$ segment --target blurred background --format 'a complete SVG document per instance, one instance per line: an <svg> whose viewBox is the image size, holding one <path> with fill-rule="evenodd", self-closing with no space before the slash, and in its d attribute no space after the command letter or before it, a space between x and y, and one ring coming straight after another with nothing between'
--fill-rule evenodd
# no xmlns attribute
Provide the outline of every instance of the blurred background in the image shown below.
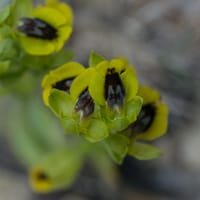
<svg viewBox="0 0 200 200"><path fill-rule="evenodd" d="M173 200L185 199L200 200L200 121L199 112L200 70L199 66L200 58L200 0L118 0L72 0L67 2L73 7L75 18L73 36L65 46L75 52L75 60L87 65L88 58L90 51L94 50L109 59L118 56L126 57L136 69L138 77L141 83L149 85L159 90L163 100L169 107L169 127L166 135L155 141L155 145L165 153L161 158L150 161L140 161L127 157L122 165L117 167L117 180L107 185L98 173L90 166L85 165L73 186L65 191L44 195L34 194L30 189L27 178L27 171L16 157L10 144L7 140L8 128L6 124L8 109L12 110L13 99L8 96L1 97L0 106L0 200L11 200L15 199L28 200L69 200L110 200L114 199L125 200ZM9 116L10 121L14 121L15 117ZM41 1L33 1L37 4Z"/></svg>

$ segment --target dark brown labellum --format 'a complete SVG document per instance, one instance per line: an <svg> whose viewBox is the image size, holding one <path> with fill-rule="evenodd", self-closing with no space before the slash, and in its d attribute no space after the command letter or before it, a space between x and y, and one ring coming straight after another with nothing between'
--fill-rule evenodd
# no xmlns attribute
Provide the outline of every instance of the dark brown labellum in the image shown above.
<svg viewBox="0 0 200 200"><path fill-rule="evenodd" d="M136 121L137 122L134 122L131 126L132 132L135 133L141 133L147 131L152 124L156 114L156 109L154 105L152 104L146 104L148 105L144 105L141 110Z"/></svg>
<svg viewBox="0 0 200 200"><path fill-rule="evenodd" d="M123 101L125 96L125 90L119 75L117 72L116 73L114 68L108 70L105 79L105 98L109 106L109 107L113 108L117 106L121 107L123 105Z"/></svg>
<svg viewBox="0 0 200 200"><path fill-rule="evenodd" d="M23 33L27 36L31 37L38 38L46 40L52 40L57 38L57 30L49 24L46 22L40 19L36 18L25 18L25 17L21 19L19 24L18 26L18 30Z"/></svg>
<svg viewBox="0 0 200 200"><path fill-rule="evenodd" d="M75 106L75 111L77 112L81 111L83 112L82 116L83 118L87 117L92 113L94 112L94 104L93 100L90 95L87 87L80 95L77 102Z"/></svg>
<svg viewBox="0 0 200 200"><path fill-rule="evenodd" d="M58 82L53 85L53 88L64 91L68 93L70 93L70 88L73 81L75 77L73 77L71 78L65 79Z"/></svg>

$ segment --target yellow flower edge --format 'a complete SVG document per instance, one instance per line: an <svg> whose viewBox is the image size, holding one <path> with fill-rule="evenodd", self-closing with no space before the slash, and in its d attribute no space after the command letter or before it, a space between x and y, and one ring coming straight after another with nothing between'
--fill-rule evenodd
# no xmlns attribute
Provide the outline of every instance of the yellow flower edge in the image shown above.
<svg viewBox="0 0 200 200"><path fill-rule="evenodd" d="M75 77L85 70L84 66L76 62L69 62L56 69L51 71L44 77L42 82L43 94L43 99L45 104L48 105L48 99L51 92L52 86L56 83L65 79Z"/></svg>
<svg viewBox="0 0 200 200"><path fill-rule="evenodd" d="M153 119L152 123L149 128L145 131L141 133L138 133L136 136L137 139L152 140L161 136L165 133L166 133L168 124L168 108L166 104L160 101L161 97L158 91L148 86L144 85L140 85L139 88L137 95L141 96L143 99L143 106L150 104L155 110L155 115Z"/></svg>
<svg viewBox="0 0 200 200"><path fill-rule="evenodd" d="M26 36L25 34L21 33L19 35L19 39L22 46L25 50L28 53L32 55L47 55L52 53L57 52L64 46L65 40L66 42L69 38L72 32L72 26L67 22L67 18L58 10L50 7L38 6L33 12L31 16L31 17L40 19L46 22L57 30L57 37L54 39L50 40L46 40L38 38Z"/></svg>
<svg viewBox="0 0 200 200"><path fill-rule="evenodd" d="M70 26L72 26L73 22L73 13L71 7L67 4L63 2L61 2L57 0L46 0L46 6L59 10L66 18L67 19L66 24Z"/></svg>
<svg viewBox="0 0 200 200"><path fill-rule="evenodd" d="M127 60L124 58L116 58L109 61L103 61L98 64L95 69L94 77L91 81L91 83L89 89L91 95L97 104L101 105L105 105L106 103L104 96L105 84L105 77L108 69L110 69L114 68L115 70L119 75L125 90L125 102L129 101L135 97L138 90L138 82L137 80L135 71L133 67L129 65Z"/></svg>
<svg viewBox="0 0 200 200"><path fill-rule="evenodd" d="M152 140L157 138L161 136L165 133L166 133L168 124L168 110L167 106L163 103L162 102L158 102L152 105L155 107L155 116L151 125L146 131L138 134L136 136L137 139Z"/></svg>
<svg viewBox="0 0 200 200"><path fill-rule="evenodd" d="M53 184L51 180L49 179L48 175L43 172L40 168L34 168L36 169L32 169L30 172L29 180L32 188L35 192L46 193L50 191L51 191Z"/></svg>
<svg viewBox="0 0 200 200"><path fill-rule="evenodd" d="M160 100L161 98L159 92L156 90L151 88L151 87L144 85L139 85L139 87L137 95L142 97L143 99L143 104L145 105L151 103L153 103Z"/></svg>
<svg viewBox="0 0 200 200"><path fill-rule="evenodd" d="M76 101L82 92L87 88L89 89L90 83L90 81L95 77L93 77L95 69L93 68L86 68L85 71L84 71L81 73L79 75L73 82L70 89L70 96L71 96L73 101Z"/></svg>

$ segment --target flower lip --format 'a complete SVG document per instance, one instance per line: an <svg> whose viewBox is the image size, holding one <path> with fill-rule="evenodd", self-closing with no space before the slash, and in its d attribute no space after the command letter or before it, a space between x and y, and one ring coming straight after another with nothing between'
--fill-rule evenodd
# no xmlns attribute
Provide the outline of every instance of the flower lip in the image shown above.
<svg viewBox="0 0 200 200"><path fill-rule="evenodd" d="M70 93L70 88L73 81L75 77L70 77L72 78L68 78L57 82L51 87L62 91L66 91L64 92Z"/></svg>
<svg viewBox="0 0 200 200"><path fill-rule="evenodd" d="M81 117L85 118L87 117L94 112L94 104L93 100L90 95L87 87L80 95L77 101L74 110L75 108L75 112L79 112L80 110L81 114Z"/></svg>
<svg viewBox="0 0 200 200"><path fill-rule="evenodd" d="M147 131L151 126L154 120L156 113L156 109L154 105L152 104L147 104L143 106L142 107L142 108L140 112L136 121L137 122L134 122L131 126L132 132L135 133L141 133Z"/></svg>
<svg viewBox="0 0 200 200"><path fill-rule="evenodd" d="M112 69L108 69L107 72L105 79L105 98L108 104L111 108L113 108L117 106L121 106L120 107L123 105L123 101L125 96L125 90L119 75L115 70L115 68L110 68ZM123 73L123 72L124 71L120 72Z"/></svg>
<svg viewBox="0 0 200 200"><path fill-rule="evenodd" d="M42 20L38 18L30 18L24 17L23 19L22 17L18 26L18 30L27 36L31 37L38 38L46 40L52 40L57 38L58 37L57 32L57 30L52 26L43 20Z"/></svg>

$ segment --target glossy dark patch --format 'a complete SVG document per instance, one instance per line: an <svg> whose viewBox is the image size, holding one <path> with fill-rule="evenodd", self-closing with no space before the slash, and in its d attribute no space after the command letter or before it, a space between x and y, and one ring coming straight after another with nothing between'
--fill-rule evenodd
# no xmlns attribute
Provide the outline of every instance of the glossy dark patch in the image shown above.
<svg viewBox="0 0 200 200"><path fill-rule="evenodd" d="M83 118L87 117L88 116L92 113L94 112L94 104L93 100L90 95L87 87L80 95L77 102L75 106L75 111L77 112L82 111L83 113Z"/></svg>
<svg viewBox="0 0 200 200"><path fill-rule="evenodd" d="M57 38L57 30L49 24L46 22L40 19L36 18L22 18L18 27L18 30L26 35L30 37L38 38L46 40L52 40L56 38Z"/></svg>
<svg viewBox="0 0 200 200"><path fill-rule="evenodd" d="M109 106L112 108L116 106L120 106L120 108L123 104L123 102L125 95L125 90L119 75L115 70L114 68L108 70L105 79L105 98Z"/></svg>
<svg viewBox="0 0 200 200"><path fill-rule="evenodd" d="M131 126L132 132L135 133L141 133L147 131L149 128L151 126L156 114L156 110L155 106L151 104L146 104L148 105L144 105L141 110L136 121L137 122L134 122Z"/></svg>
<svg viewBox="0 0 200 200"><path fill-rule="evenodd" d="M70 87L75 77L70 78L66 79L60 81L53 85L53 88L57 88L56 89L64 91L68 93L70 92Z"/></svg>

